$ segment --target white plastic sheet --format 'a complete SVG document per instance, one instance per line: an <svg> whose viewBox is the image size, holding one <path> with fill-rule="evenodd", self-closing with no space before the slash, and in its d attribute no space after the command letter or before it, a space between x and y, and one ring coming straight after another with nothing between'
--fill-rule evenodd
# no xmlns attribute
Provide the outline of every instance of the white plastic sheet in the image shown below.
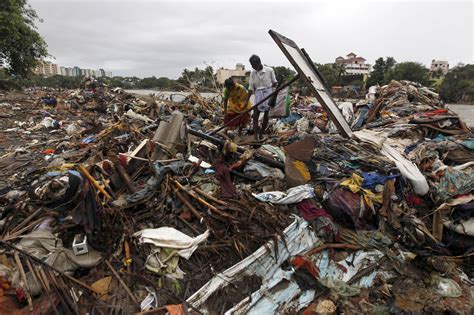
<svg viewBox="0 0 474 315"><path fill-rule="evenodd" d="M153 123L154 121L148 117L137 113L135 112L131 109L130 109L123 115L131 119L144 121L146 123Z"/></svg>
<svg viewBox="0 0 474 315"><path fill-rule="evenodd" d="M427 180L415 164L411 162L405 158L397 151L388 145L384 144L381 151L384 155L391 159L396 165L402 175L411 182L414 190L418 195L423 195L427 194L429 190L429 186Z"/></svg>
<svg viewBox="0 0 474 315"><path fill-rule="evenodd" d="M52 118L50 117L46 117L38 124L47 128L52 128L54 124L55 120Z"/></svg>
<svg viewBox="0 0 474 315"><path fill-rule="evenodd" d="M197 156L190 155L187 160L193 163L197 163L199 162L199 158L195 157ZM201 167L206 169L211 168L211 164L208 163L204 161L201 161L199 165Z"/></svg>
<svg viewBox="0 0 474 315"><path fill-rule="evenodd" d="M315 195L313 186L309 184L297 186L289 189L285 192L275 191L269 192L265 192L258 194L253 194L254 197L261 201L266 202L270 202L276 204L289 204L298 203L303 200L309 198L313 198Z"/></svg>
<svg viewBox="0 0 474 315"><path fill-rule="evenodd" d="M147 311L152 309L158 307L157 303L157 299L158 299L155 291L148 287L146 287L144 288L148 291L148 295L141 301L140 305L141 311Z"/></svg>
<svg viewBox="0 0 474 315"><path fill-rule="evenodd" d="M161 247L179 249L178 253L182 258L188 259L197 248L200 243L206 240L209 235L209 230L198 236L193 238L173 228L169 227L161 227L154 229L145 229L135 233L134 236L139 237L140 243L149 243L154 245L157 247Z"/></svg>

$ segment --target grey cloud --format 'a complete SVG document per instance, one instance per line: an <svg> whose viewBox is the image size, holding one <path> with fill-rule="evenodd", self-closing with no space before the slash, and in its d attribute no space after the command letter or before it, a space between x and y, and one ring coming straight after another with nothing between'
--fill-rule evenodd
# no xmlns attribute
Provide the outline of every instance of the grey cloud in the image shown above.
<svg viewBox="0 0 474 315"><path fill-rule="evenodd" d="M320 3L196 2L132 1L75 1L29 0L32 6L44 20L38 27L48 44L50 52L60 65L108 69L117 75L158 76L178 77L182 69L203 66L205 61L214 66L232 67L238 62L248 63L248 57L253 53L258 53L267 65L289 65L281 52L267 33L269 29L274 29L293 39L310 53L315 62L331 62L339 55L344 55L351 51L363 56L372 62L379 56L394 56L398 61L411 60L428 64L432 58L448 59L452 65L461 61L466 63L473 61L473 15L471 2L355 2L324 2Z"/></svg>

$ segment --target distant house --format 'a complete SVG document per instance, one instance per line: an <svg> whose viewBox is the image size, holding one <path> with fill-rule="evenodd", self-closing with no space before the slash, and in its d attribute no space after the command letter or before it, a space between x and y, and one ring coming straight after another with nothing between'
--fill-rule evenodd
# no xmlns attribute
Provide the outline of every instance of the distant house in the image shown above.
<svg viewBox="0 0 474 315"><path fill-rule="evenodd" d="M224 84L225 80L229 78L233 78L235 80L234 81L242 83L247 80L250 74L250 70L245 70L245 66L242 64L238 63L235 69L225 69L223 68L217 69L216 74L216 81L220 84Z"/></svg>
<svg viewBox="0 0 474 315"><path fill-rule="evenodd" d="M358 56L352 52L348 54L347 53L346 58L340 56L335 59L335 63L344 65L345 69L346 75L362 75L366 74L367 75L370 73L371 65L366 63L366 59L360 56Z"/></svg>
<svg viewBox="0 0 474 315"><path fill-rule="evenodd" d="M449 69L449 65L448 61L437 60L433 59L431 65L430 70L432 73L436 73L437 71L441 70L442 74L445 75L448 73Z"/></svg>

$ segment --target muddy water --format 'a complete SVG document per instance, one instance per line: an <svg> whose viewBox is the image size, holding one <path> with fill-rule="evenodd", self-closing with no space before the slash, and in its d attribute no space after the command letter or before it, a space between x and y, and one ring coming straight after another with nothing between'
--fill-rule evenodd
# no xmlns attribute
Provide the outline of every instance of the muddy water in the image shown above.
<svg viewBox="0 0 474 315"><path fill-rule="evenodd" d="M459 115L466 123L469 127L474 128L474 105L454 104L448 104L447 107Z"/></svg>

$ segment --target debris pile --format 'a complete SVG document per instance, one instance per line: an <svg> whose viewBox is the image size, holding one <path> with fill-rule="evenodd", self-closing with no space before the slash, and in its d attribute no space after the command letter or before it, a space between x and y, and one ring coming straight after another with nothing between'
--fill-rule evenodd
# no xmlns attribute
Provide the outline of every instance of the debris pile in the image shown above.
<svg viewBox="0 0 474 315"><path fill-rule="evenodd" d="M265 139L256 143L251 134L210 133L222 124L222 109L217 99L207 99L194 92L181 103L154 96L139 98L122 90L89 83L79 90L4 96L0 101L0 113L3 123L0 132L0 190L1 276L0 313L22 309L46 313L62 312L73 313L148 312L182 314L184 310L194 313L277 313L288 312L323 313L472 313L474 223L474 136L458 116L447 110L434 92L413 82L393 82L377 90L371 89L365 100L337 104L344 118L353 128L353 138L342 137L319 104L310 98L295 97L289 115L273 119Z"/></svg>

